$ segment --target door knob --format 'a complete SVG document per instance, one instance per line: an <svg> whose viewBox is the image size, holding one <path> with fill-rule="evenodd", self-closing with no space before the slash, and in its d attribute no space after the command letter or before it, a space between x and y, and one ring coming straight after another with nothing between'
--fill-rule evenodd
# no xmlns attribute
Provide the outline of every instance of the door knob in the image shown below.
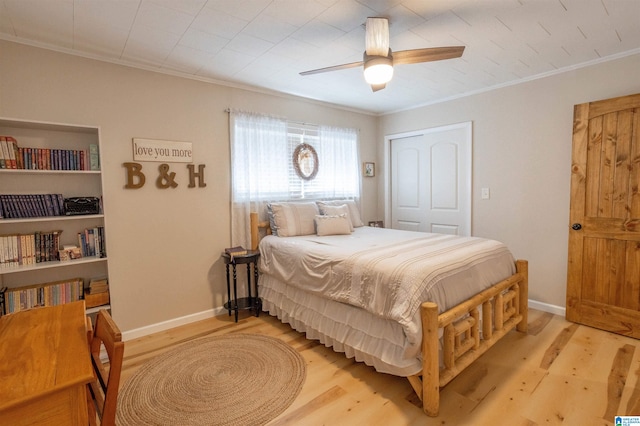
<svg viewBox="0 0 640 426"><path fill-rule="evenodd" d="M576 230L576 231L581 229L582 227L583 226L579 223L575 223L570 227L574 230Z"/></svg>

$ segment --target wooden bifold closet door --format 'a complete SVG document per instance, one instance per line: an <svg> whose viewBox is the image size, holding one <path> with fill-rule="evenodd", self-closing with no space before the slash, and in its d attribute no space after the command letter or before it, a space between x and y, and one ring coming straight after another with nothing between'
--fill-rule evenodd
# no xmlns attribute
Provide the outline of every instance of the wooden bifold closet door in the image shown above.
<svg viewBox="0 0 640 426"><path fill-rule="evenodd" d="M567 293L567 308L566 315L568 320L636 338L640 336L640 94L576 105L574 109L573 138Z"/></svg>

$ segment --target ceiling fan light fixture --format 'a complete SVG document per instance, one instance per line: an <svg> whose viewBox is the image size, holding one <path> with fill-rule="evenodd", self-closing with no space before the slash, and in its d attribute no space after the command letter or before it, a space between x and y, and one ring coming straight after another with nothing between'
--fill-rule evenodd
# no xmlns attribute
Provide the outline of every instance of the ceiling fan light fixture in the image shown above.
<svg viewBox="0 0 640 426"><path fill-rule="evenodd" d="M387 56L366 56L364 63L364 77L367 83L371 85L385 84L391 80L393 75L393 60L390 54Z"/></svg>
<svg viewBox="0 0 640 426"><path fill-rule="evenodd" d="M389 42L389 22L387 18L377 17L368 17L365 26L365 51L363 55L363 61L337 65L301 72L300 75L308 75L353 68L363 66L365 79L374 92L384 89L393 76L393 65L422 63L457 58L461 57L465 48L464 46L435 47L403 50L392 52Z"/></svg>

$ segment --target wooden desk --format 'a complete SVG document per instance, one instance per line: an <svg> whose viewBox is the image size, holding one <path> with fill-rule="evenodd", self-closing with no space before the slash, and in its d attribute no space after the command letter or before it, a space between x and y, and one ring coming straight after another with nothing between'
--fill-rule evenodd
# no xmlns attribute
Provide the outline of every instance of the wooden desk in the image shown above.
<svg viewBox="0 0 640 426"><path fill-rule="evenodd" d="M94 377L86 337L86 328L84 300L53 307L38 308L0 317L0 425L88 425L86 386Z"/></svg>

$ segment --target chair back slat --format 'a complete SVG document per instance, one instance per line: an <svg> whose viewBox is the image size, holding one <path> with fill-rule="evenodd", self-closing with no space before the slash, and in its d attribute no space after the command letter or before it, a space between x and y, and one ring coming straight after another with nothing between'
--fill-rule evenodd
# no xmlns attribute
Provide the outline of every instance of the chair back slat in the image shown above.
<svg viewBox="0 0 640 426"><path fill-rule="evenodd" d="M122 334L107 310L102 309L97 313L95 326L90 340L90 350L95 379L90 386L90 391L102 426L115 426L118 390L120 381L124 351L124 342L122 342ZM101 357L103 347L108 359L108 368Z"/></svg>

